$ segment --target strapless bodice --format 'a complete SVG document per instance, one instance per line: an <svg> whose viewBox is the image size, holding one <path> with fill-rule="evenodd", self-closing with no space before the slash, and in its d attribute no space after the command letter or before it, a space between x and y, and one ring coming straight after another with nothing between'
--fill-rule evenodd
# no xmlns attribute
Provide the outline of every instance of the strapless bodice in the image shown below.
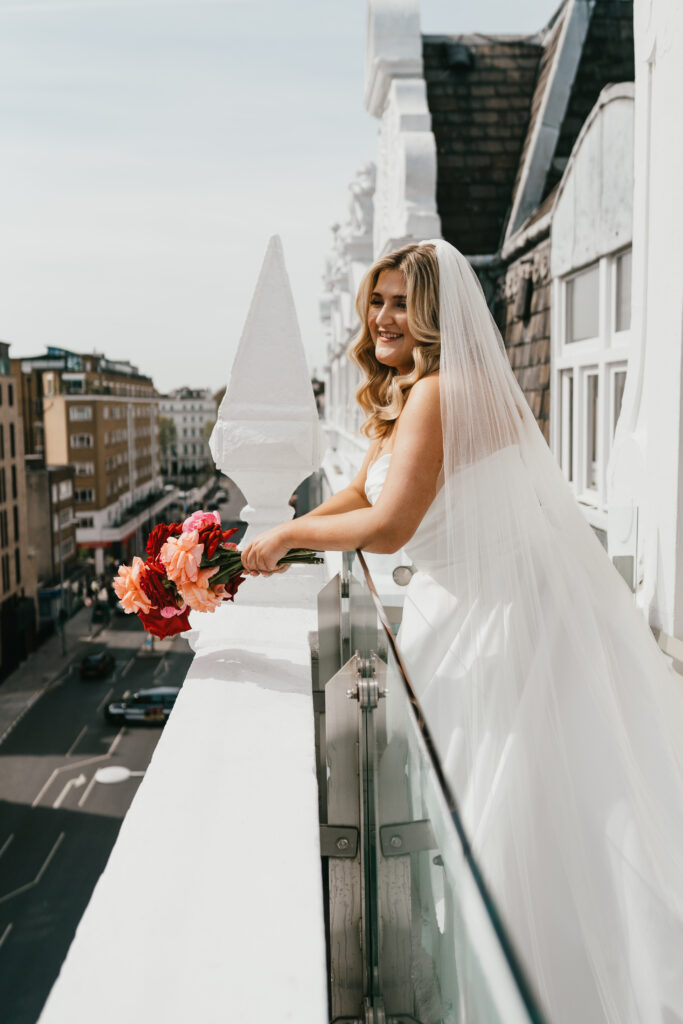
<svg viewBox="0 0 683 1024"><path fill-rule="evenodd" d="M528 529L533 529L537 517L540 513L540 506L528 476L524 470L518 445L511 445L501 449L484 459L463 468L457 474L458 501L450 512L453 528L449 550L447 541L446 489L441 487L405 549L415 566L420 570L428 572L443 568L449 562L457 561L465 554L452 549L462 539L463 544L469 532L465 529L457 530L459 518L465 524L467 502L476 501L479 536L490 538L493 544L498 533L496 526L502 511L494 496L499 493L514 493L517 501L526 504L527 514L521 518ZM369 502L374 505L379 498L389 470L391 453L386 453L370 464L366 475L365 493Z"/></svg>
<svg viewBox="0 0 683 1024"><path fill-rule="evenodd" d="M407 553L417 568L426 571L434 570L444 565L446 553L445 536L446 520L444 504L444 492L443 487L437 494L406 548ZM380 495L388 473L392 453L388 453L373 461L368 468L365 486L365 495L373 506Z"/></svg>

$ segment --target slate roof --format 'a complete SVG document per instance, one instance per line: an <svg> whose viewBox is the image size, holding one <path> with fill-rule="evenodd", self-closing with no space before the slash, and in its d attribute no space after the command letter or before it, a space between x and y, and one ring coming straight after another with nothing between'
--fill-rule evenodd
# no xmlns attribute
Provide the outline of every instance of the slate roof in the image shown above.
<svg viewBox="0 0 683 1024"><path fill-rule="evenodd" d="M552 80L552 70L570 1L565 0L544 30L533 36L475 35L423 36L424 75L437 150L437 206L442 222L442 235L467 255L498 253L521 174L522 163L533 140L535 123ZM633 0L596 0L569 95L554 153L538 198L539 207L526 220L527 225L550 206L546 201L556 187L583 124L605 84L634 79L633 28Z"/></svg>
<svg viewBox="0 0 683 1024"><path fill-rule="evenodd" d="M428 101L437 148L437 206L442 222L442 235L466 254L495 252L499 245L527 127L536 73L544 49L534 37L508 36L454 35L455 36L423 36L423 59Z"/></svg>

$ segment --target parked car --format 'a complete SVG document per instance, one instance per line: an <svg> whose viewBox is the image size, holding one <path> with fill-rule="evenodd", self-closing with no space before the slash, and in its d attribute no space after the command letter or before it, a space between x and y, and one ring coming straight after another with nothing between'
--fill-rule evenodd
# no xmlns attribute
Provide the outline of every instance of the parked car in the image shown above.
<svg viewBox="0 0 683 1024"><path fill-rule="evenodd" d="M92 623L102 623L109 622L111 618L111 614L109 606L107 603L98 600L94 603L92 613Z"/></svg>
<svg viewBox="0 0 683 1024"><path fill-rule="evenodd" d="M219 489L213 494L213 499L217 502L224 502L228 500L228 494L224 489Z"/></svg>
<svg viewBox="0 0 683 1024"><path fill-rule="evenodd" d="M212 511L219 511L219 505L217 501L210 501L207 506L207 510L211 512Z"/></svg>
<svg viewBox="0 0 683 1024"><path fill-rule="evenodd" d="M82 660L80 666L80 672L81 678L103 678L115 669L115 658L108 650L101 650L87 655Z"/></svg>
<svg viewBox="0 0 683 1024"><path fill-rule="evenodd" d="M179 687L154 687L133 693L128 690L120 701L111 702L106 705L104 711L105 718L109 723L126 722L137 722L145 724L164 724L170 714L179 691Z"/></svg>

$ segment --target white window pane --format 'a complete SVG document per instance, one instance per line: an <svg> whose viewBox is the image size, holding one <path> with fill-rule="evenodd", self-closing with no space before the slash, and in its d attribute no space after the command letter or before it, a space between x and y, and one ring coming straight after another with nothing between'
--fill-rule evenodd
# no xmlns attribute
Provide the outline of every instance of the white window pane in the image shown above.
<svg viewBox="0 0 683 1024"><path fill-rule="evenodd" d="M560 399L561 403L560 418L560 458L561 466L568 481L573 482L573 444L574 422L574 379L573 370L562 371L561 378Z"/></svg>
<svg viewBox="0 0 683 1024"><path fill-rule="evenodd" d="M616 263L616 331L629 330L631 322L631 301L632 255L630 249L618 256Z"/></svg>
<svg viewBox="0 0 683 1024"><path fill-rule="evenodd" d="M586 378L586 471L586 487L596 491L598 487L598 474L597 470L598 452L598 406L599 394L597 373L590 373Z"/></svg>
<svg viewBox="0 0 683 1024"><path fill-rule="evenodd" d="M612 435L614 433L621 409L623 400L623 396L626 380L626 370L616 370L613 375L613 393L612 410L613 414L612 429Z"/></svg>
<svg viewBox="0 0 683 1024"><path fill-rule="evenodd" d="M566 287L567 311L567 325L566 339L568 343L596 337L599 331L599 271L598 266L594 265L569 280Z"/></svg>

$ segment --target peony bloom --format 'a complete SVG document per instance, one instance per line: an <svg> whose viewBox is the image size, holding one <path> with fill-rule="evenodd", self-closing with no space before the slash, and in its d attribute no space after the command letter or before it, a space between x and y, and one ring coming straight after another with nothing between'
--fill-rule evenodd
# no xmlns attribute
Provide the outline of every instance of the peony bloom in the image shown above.
<svg viewBox="0 0 683 1024"><path fill-rule="evenodd" d="M195 530L199 531L206 526L220 525L221 521L218 511L210 512L204 512L198 509L188 517L182 524L182 532L190 532Z"/></svg>
<svg viewBox="0 0 683 1024"><path fill-rule="evenodd" d="M144 570L144 563L140 557L134 556L132 566L120 565L117 577L113 580L113 587L126 613L138 612L149 613L151 606L151 602L142 590L140 583L141 574Z"/></svg>
<svg viewBox="0 0 683 1024"><path fill-rule="evenodd" d="M221 584L214 588L210 588L209 579L220 570L215 567L198 571L197 581L185 583L178 588L182 599L195 611L212 612L222 601L224 594L224 588Z"/></svg>
<svg viewBox="0 0 683 1024"><path fill-rule="evenodd" d="M159 556L166 569L168 576L179 588L188 582L195 582L198 576L200 564L203 552L203 545L198 542L198 532L194 530L189 532L182 533L177 537L170 537L162 547Z"/></svg>

